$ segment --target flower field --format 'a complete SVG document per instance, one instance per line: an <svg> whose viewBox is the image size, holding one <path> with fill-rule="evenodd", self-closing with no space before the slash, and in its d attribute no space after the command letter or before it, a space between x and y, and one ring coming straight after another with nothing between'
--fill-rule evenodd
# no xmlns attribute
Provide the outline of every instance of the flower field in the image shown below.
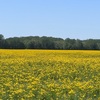
<svg viewBox="0 0 100 100"><path fill-rule="evenodd" d="M100 51L81 51L75 50L77 51L59 50L0 50L0 100L100 100Z"/></svg>

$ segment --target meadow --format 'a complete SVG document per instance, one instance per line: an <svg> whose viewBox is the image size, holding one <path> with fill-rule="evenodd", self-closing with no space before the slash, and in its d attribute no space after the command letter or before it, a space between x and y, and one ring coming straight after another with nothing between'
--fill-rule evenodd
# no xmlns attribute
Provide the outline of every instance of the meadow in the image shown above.
<svg viewBox="0 0 100 100"><path fill-rule="evenodd" d="M74 50L69 50L71 51L65 50L0 50L0 100L100 100L100 51L86 51L80 50L82 51Z"/></svg>

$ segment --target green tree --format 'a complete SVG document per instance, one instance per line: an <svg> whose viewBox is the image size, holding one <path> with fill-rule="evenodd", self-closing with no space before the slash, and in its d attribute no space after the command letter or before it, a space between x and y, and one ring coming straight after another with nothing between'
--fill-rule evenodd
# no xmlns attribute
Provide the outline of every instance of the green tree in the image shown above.
<svg viewBox="0 0 100 100"><path fill-rule="evenodd" d="M0 36L0 48L4 48L4 37L1 33Z"/></svg>
<svg viewBox="0 0 100 100"><path fill-rule="evenodd" d="M0 35L0 40L3 40L4 38L4 37L1 33Z"/></svg>

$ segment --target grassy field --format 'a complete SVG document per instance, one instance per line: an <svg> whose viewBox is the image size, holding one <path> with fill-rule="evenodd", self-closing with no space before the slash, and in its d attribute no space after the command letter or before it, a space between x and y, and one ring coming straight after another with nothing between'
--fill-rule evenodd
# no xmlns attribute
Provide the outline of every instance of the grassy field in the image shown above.
<svg viewBox="0 0 100 100"><path fill-rule="evenodd" d="M100 51L77 51L57 50L0 50L0 100L100 100Z"/></svg>

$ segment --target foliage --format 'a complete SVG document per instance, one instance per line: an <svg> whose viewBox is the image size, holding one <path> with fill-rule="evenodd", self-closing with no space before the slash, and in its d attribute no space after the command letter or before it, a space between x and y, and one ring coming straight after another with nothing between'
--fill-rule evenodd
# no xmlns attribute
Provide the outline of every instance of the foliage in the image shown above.
<svg viewBox="0 0 100 100"><path fill-rule="evenodd" d="M65 40L60 38L48 37L45 36L41 37L37 36L21 37L16 37L4 39L3 35L0 35L0 48L3 49L8 49L6 48L11 49L55 49L64 50L62 49L67 50L100 50L100 39L98 40L92 39L84 40L74 39L66 38Z"/></svg>

